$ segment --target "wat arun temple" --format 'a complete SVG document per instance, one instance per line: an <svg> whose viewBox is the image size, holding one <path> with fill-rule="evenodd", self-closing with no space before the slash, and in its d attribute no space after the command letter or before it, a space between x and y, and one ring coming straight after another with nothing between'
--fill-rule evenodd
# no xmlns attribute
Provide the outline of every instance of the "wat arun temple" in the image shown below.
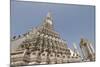
<svg viewBox="0 0 100 67"><path fill-rule="evenodd" d="M94 47L93 47L91 42L88 42L90 41L84 38L80 38L80 42L79 47L80 45L81 55L76 46L77 45L72 45L74 46L74 50L73 51L70 47L69 49L67 42L62 38L61 37L59 33L55 31L54 27L53 20L52 16L50 12L48 12L48 13L44 20L43 19L43 23L36 27L32 28L32 30L24 34L17 36L13 36L11 39L11 49L10 53L11 57L10 56L11 65L14 66L32 65L47 64L54 64L71 63L81 62L90 61L95 61L95 51Z"/></svg>

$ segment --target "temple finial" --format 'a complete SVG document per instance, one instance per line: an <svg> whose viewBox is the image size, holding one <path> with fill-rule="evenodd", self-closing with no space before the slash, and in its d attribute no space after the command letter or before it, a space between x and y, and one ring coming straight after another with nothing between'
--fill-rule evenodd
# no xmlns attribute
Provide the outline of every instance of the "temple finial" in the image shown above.
<svg viewBox="0 0 100 67"><path fill-rule="evenodd" d="M48 22L51 26L53 24L51 12L48 12L45 20L47 24Z"/></svg>
<svg viewBox="0 0 100 67"><path fill-rule="evenodd" d="M48 12L47 17L51 18L51 12Z"/></svg>

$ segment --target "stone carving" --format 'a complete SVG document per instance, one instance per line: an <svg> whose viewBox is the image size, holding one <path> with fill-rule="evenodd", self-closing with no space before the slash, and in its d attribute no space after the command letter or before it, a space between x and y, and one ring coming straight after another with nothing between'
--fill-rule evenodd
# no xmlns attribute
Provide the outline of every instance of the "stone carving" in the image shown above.
<svg viewBox="0 0 100 67"><path fill-rule="evenodd" d="M16 46L16 48L14 52L11 52L11 65L25 65L40 64L49 64L64 63L70 62L83 61L80 59L80 55L79 54L75 55L72 54L75 54L72 50L68 48L67 43L60 37L59 33L55 32L54 28L53 27L53 23L51 15L51 13L49 13L44 20L43 24L38 27L34 28L30 31L27 33L23 34L24 41L23 39L21 43L20 41L20 46L19 44L17 48ZM87 46L87 42L86 41L86 45L85 44L85 43L82 39L80 43L81 44L82 44L80 47L83 49L83 45L82 47L83 44L85 46ZM14 36L13 39L17 39L16 38L16 36ZM88 56L88 58L92 56L92 54ZM19 38L21 40L20 38L22 37L20 35ZM89 49L89 46L86 48ZM89 55L91 53L90 51ZM77 58L77 59L75 58L76 56ZM15 41L17 40L13 40ZM17 43L15 44L17 45ZM15 45L14 43L13 45ZM90 59L91 61L91 58Z"/></svg>

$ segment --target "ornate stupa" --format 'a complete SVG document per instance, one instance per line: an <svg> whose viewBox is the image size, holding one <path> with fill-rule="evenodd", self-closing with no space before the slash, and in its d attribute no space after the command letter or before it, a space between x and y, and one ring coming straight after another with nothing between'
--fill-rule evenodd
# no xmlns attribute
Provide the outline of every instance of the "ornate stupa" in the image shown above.
<svg viewBox="0 0 100 67"><path fill-rule="evenodd" d="M21 36L21 35L17 37L15 35L12 40L11 38L11 65L25 65L40 64L50 64L65 63L70 62L70 57L71 59L71 63L74 58L71 55L71 51L68 47L67 44L64 39L60 37L59 33L56 32L54 28L53 21L53 19L51 14L50 11L44 19L42 24L36 27L35 27L30 31L26 33Z"/></svg>
<svg viewBox="0 0 100 67"><path fill-rule="evenodd" d="M80 42L80 46L83 57L83 61L95 61L95 51L93 47L93 44L88 40L84 38L81 38Z"/></svg>

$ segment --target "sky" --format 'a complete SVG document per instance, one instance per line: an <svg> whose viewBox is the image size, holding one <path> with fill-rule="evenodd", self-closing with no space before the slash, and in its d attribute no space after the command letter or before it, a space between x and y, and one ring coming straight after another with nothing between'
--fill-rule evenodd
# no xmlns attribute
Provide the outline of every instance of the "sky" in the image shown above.
<svg viewBox="0 0 100 67"><path fill-rule="evenodd" d="M66 40L68 47L72 48L72 44L75 43L77 44L77 47L79 47L79 43L82 36L83 37L94 43L95 42L94 38L95 39L95 11L95 7L93 6L87 5L83 5L61 4L47 3L31 2L25 2L15 1L11 0L11 37L15 35L18 36L16 35L22 34L28 31L33 27L35 27L41 24L42 22L43 24L43 20L46 16L48 12L51 12L53 18L53 22L56 33L57 31L63 39Z"/></svg>

